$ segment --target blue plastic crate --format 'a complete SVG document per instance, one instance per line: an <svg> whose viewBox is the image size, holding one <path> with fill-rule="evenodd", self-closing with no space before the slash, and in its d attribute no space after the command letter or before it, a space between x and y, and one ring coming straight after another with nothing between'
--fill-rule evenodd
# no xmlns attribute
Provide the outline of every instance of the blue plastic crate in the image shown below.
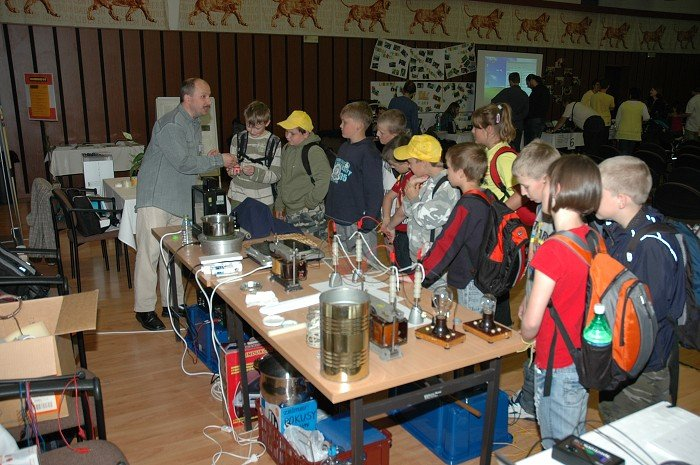
<svg viewBox="0 0 700 465"><path fill-rule="evenodd" d="M480 455L483 433L484 415L478 418L453 402L436 399L393 413L397 420L401 422L403 427L444 462L450 465L454 465L476 457ZM508 433L508 397L505 392L499 391L494 439L494 443L512 443L513 436ZM466 403L485 414L487 392L485 392L467 398ZM502 447L506 444L495 444L494 450Z"/></svg>
<svg viewBox="0 0 700 465"><path fill-rule="evenodd" d="M211 339L211 325L209 319L209 314L203 306L195 305L191 305L187 310L188 329L185 338L188 348L194 352L199 360L206 365L209 370L213 373L218 373L218 368L216 355L214 351L214 345ZM228 341L228 336L227 331L222 323L216 321L215 326L216 336L220 342L225 343Z"/></svg>

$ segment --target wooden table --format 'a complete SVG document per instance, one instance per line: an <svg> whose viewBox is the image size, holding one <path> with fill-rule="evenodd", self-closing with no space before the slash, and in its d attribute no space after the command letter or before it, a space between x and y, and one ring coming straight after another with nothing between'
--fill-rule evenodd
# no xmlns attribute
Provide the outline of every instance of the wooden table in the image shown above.
<svg viewBox="0 0 700 465"><path fill-rule="evenodd" d="M408 343L400 347L404 357L384 363L375 352L370 351L369 375L364 379L347 383L330 381L321 375L318 350L307 347L304 329L268 337L271 328L265 326L258 308L248 308L245 303L245 293L239 290L240 281L219 286L217 291L232 311L233 318L227 319L227 327L237 343L240 351L243 347L241 326L238 320L243 319L325 396L333 403L350 402L353 465L362 464L363 427L361 422L366 418L433 399L486 383L488 386L480 464L490 464L501 365L500 358L526 348L518 333L509 339L489 343L467 332L466 342L448 349L417 339L413 329L409 329ZM327 280L330 269L322 264L308 267L308 276L301 291L285 294L280 284L268 281L269 270L264 270L244 279L261 281L264 290L273 290L281 301L318 293L310 284ZM418 381L482 363L487 361L490 368L470 374L455 375L454 379L377 401L366 401L366 396ZM197 267L201 249L197 246L188 246L178 251L176 258L191 269ZM285 318L305 322L307 308L285 312ZM464 321L476 320L480 314L461 308L457 315ZM421 302L423 309L430 309L431 292L424 289ZM256 268L258 264L247 258L243 261L244 273ZM153 233L157 238L178 228L154 228ZM205 276L206 286L213 287L218 284L218 279ZM179 244L166 240L165 245L170 252L177 250ZM245 369L245 356L239 357L242 373ZM248 394L243 392L244 403L248 401ZM247 412L246 425L250 425Z"/></svg>

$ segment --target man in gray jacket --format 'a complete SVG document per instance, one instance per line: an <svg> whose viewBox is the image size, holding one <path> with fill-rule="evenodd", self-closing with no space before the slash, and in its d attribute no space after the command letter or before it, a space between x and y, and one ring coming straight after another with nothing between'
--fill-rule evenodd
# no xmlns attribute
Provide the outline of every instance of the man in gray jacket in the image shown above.
<svg viewBox="0 0 700 465"><path fill-rule="evenodd" d="M168 304L167 295L167 266L160 259L160 245L151 233L152 228L181 225L183 216L191 213L191 189L197 179L197 175L222 166L231 167L236 160L229 154L219 154L215 148L206 156L202 156L202 139L200 117L208 114L211 104L210 87L203 79L191 78L183 82L180 91L180 104L175 109L161 117L154 125L150 142L145 152L138 176L136 207L137 211L136 232L137 251L134 282L136 319L147 331L162 330L165 326L155 313L156 297L155 289L159 276L161 300L164 309ZM184 302L181 274L178 269L175 274L178 302Z"/></svg>

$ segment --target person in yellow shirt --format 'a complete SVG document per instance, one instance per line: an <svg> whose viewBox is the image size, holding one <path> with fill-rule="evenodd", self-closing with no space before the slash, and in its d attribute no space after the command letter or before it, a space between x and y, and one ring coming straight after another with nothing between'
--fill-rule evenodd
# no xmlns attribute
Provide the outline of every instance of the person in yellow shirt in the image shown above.
<svg viewBox="0 0 700 465"><path fill-rule="evenodd" d="M615 105L614 97L607 94L610 86L607 79L601 79L600 84L600 90L592 95L590 101L590 107L602 117L606 127L609 130L611 123L611 115L610 110L614 109Z"/></svg>
<svg viewBox="0 0 700 465"><path fill-rule="evenodd" d="M588 90L582 97L580 101L588 107L590 107L591 97L600 90L600 80L596 78L592 81L591 85L591 89Z"/></svg>
<svg viewBox="0 0 700 465"><path fill-rule="evenodd" d="M622 103L618 109L616 117L616 124L617 126L616 137L618 141L618 148L621 155L631 155L634 151L636 144L641 141L642 131L642 122L651 119L646 105L641 101L641 89L634 87L629 90L629 100Z"/></svg>

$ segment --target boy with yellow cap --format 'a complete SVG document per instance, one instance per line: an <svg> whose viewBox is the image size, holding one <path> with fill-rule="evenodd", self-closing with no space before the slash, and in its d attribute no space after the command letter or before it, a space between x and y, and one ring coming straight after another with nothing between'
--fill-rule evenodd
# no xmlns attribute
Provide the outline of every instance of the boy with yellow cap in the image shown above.
<svg viewBox="0 0 700 465"><path fill-rule="evenodd" d="M407 218L409 249L412 261L415 262L424 257L435 239L440 233L460 195L458 190L451 186L447 179L447 171L441 162L442 148L437 139L428 135L418 135L412 137L408 145L396 148L394 152L394 159L407 161L411 170L414 174L406 186L403 207Z"/></svg>
<svg viewBox="0 0 700 465"><path fill-rule="evenodd" d="M277 185L277 196L274 204L275 216L299 228L304 232L324 239L327 233L325 216L324 199L327 193L331 174L331 168L324 151L319 145L321 138L313 132L313 124L308 114L304 111L294 110L287 119L278 123L285 131L285 137L287 141L282 150L281 165L281 177ZM308 174L302 161L302 155L305 149L308 153L308 157L311 174Z"/></svg>

